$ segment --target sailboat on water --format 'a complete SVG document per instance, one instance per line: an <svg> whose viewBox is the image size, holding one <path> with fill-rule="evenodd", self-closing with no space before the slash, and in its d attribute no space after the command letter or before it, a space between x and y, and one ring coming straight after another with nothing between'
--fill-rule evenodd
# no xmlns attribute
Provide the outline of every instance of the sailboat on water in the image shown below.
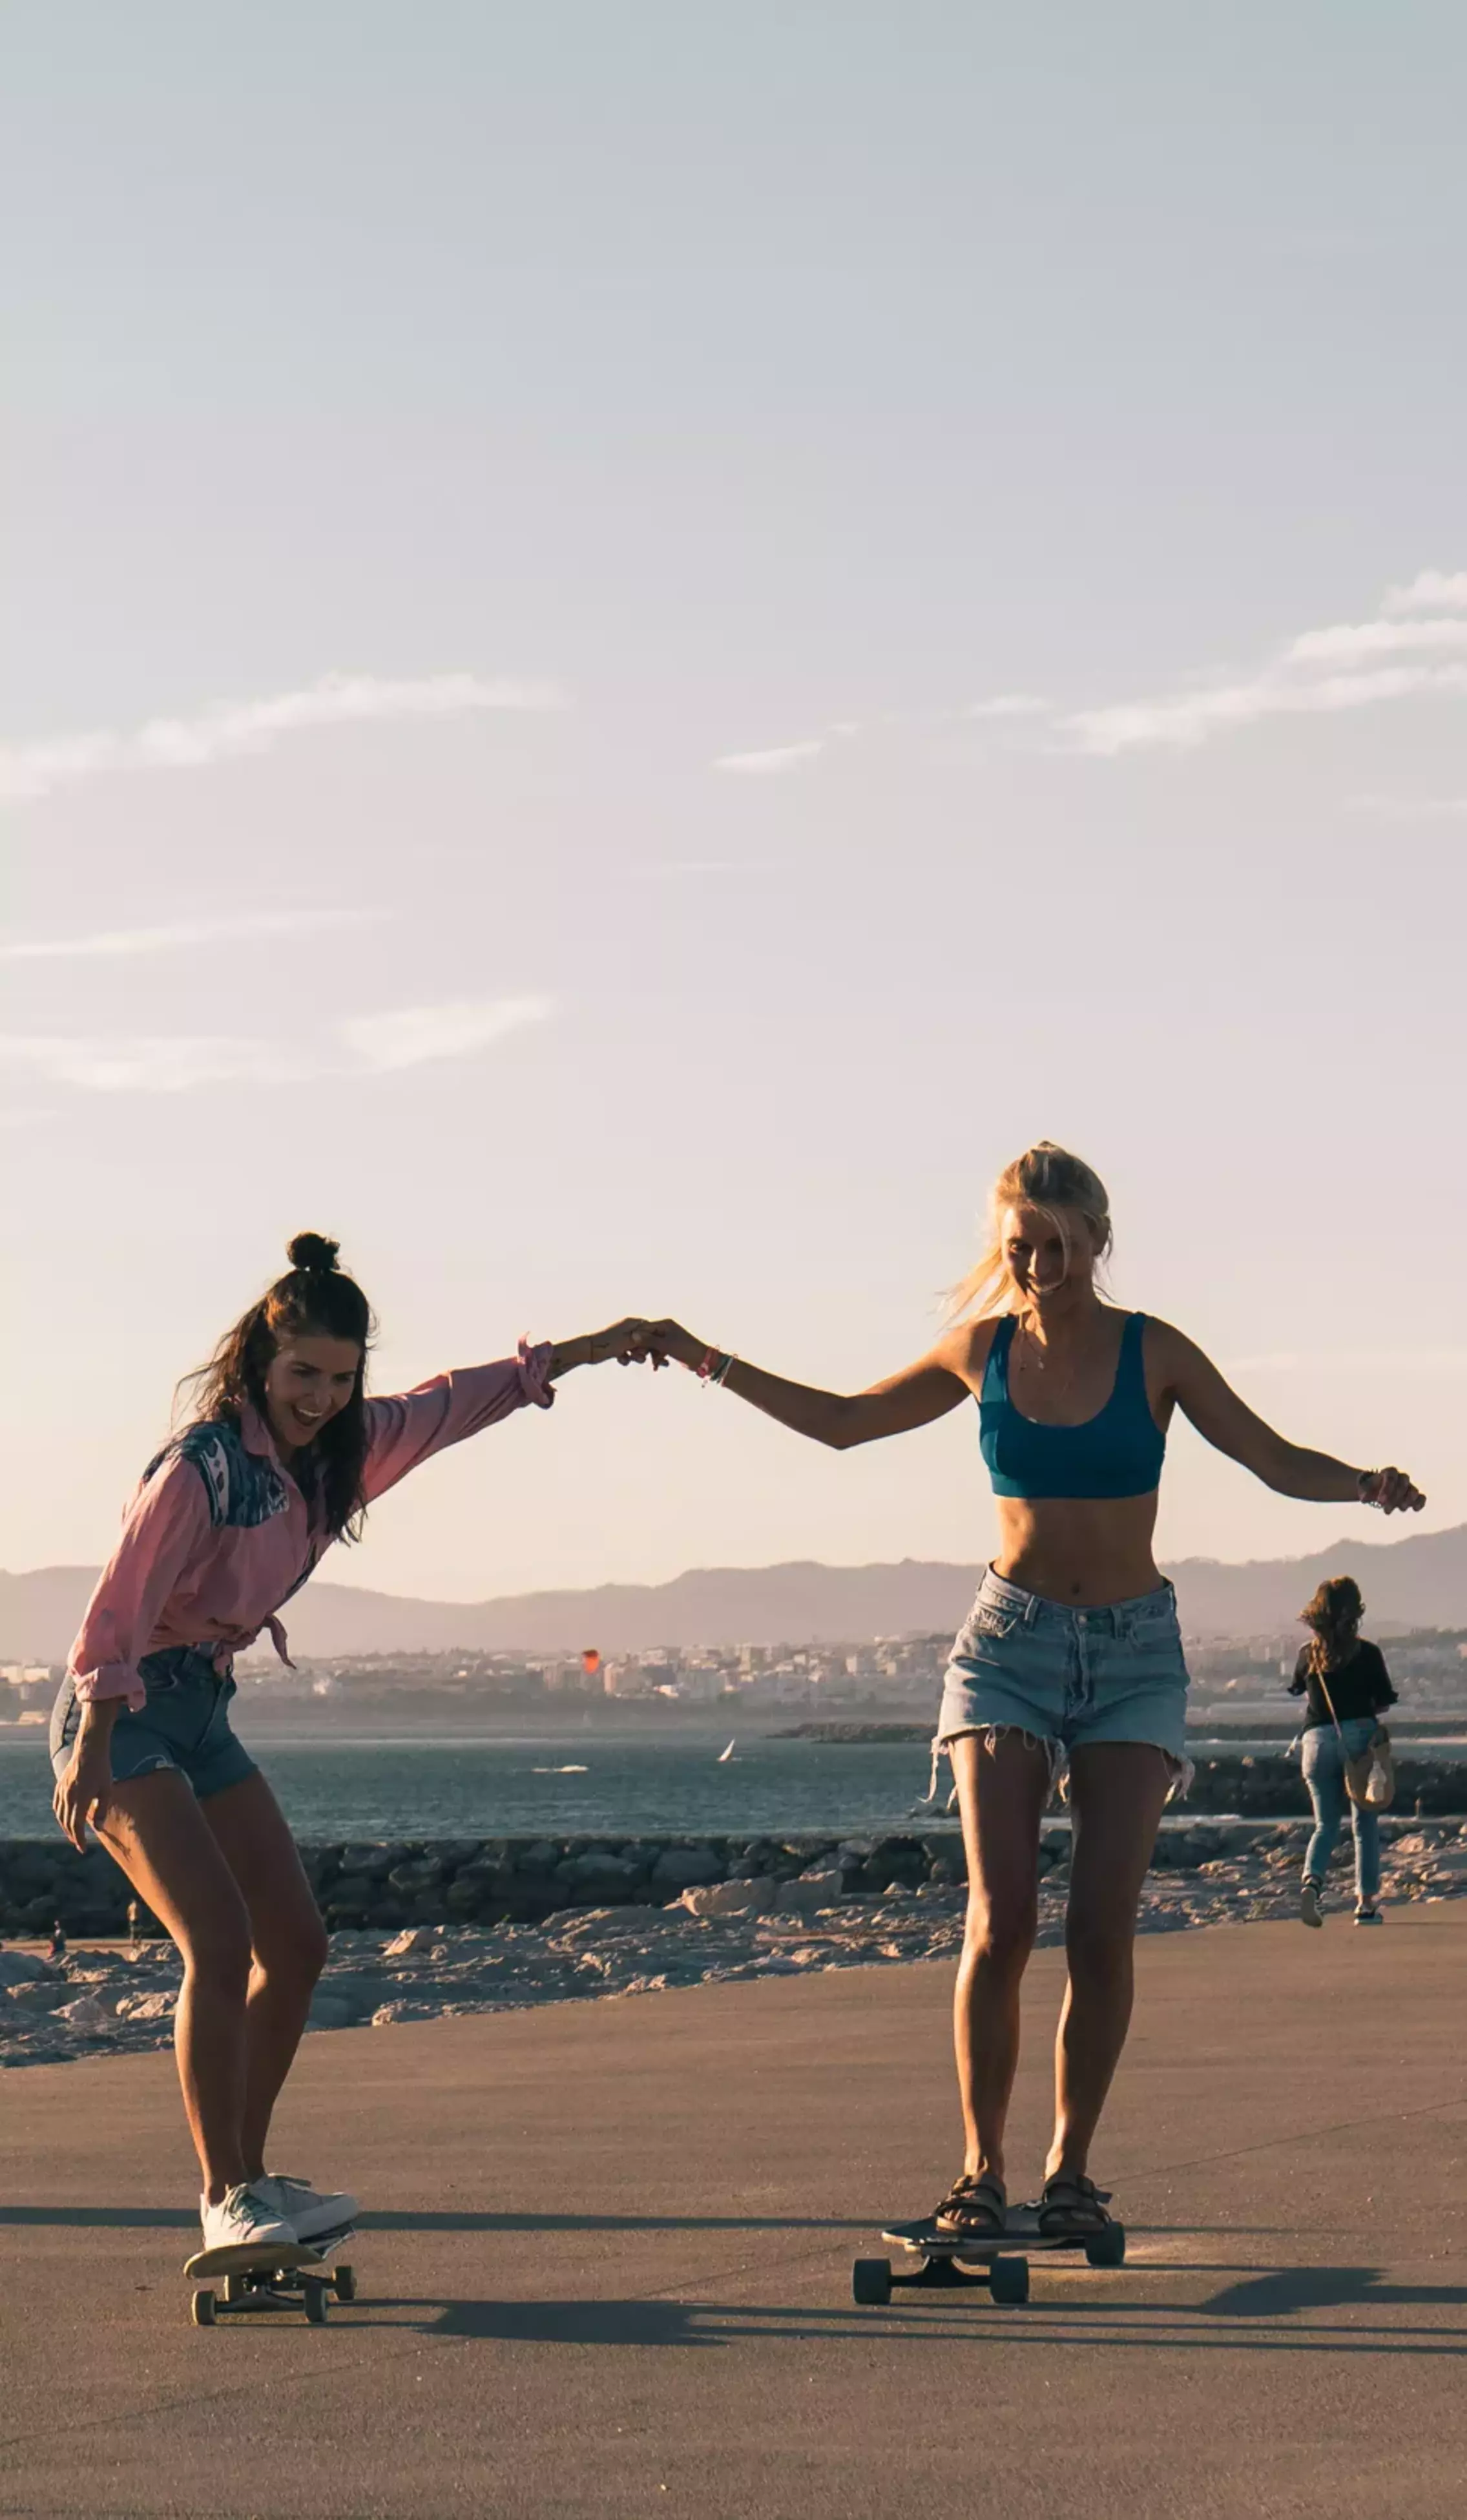
<svg viewBox="0 0 1467 2520"><path fill-rule="evenodd" d="M732 1738L730 1742L718 1757L717 1764L725 1764L731 1759L735 1745Z"/></svg>

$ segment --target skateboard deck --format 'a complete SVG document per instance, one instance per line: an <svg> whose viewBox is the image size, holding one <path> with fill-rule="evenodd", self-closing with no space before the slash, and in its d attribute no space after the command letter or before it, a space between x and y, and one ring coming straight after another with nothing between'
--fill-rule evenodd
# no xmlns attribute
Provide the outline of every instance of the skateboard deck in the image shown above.
<svg viewBox="0 0 1467 2520"><path fill-rule="evenodd" d="M882 2240L915 2254L956 2257L978 2264L999 2256L1063 2252L1087 2253L1097 2244L1109 2244L1099 2263L1107 2263L1109 2251L1122 2244L1114 2263L1124 2262L1124 2232L1121 2226L1111 2223L1098 2231L1067 2237L1041 2232L1036 2204L1020 2204L1009 2207L1002 2236L986 2237L955 2234L939 2230L932 2216L883 2228Z"/></svg>
<svg viewBox="0 0 1467 2520"><path fill-rule="evenodd" d="M302 2309L309 2324L326 2323L328 2295L333 2293L339 2302L356 2299L356 2281L352 2266L338 2262L328 2265L338 2245L352 2236L355 2227L348 2223L295 2244L243 2253L232 2249L200 2252L186 2262L183 2273L197 2285L190 2305L193 2324L212 2327L221 2315L255 2314L286 2309ZM202 2279L219 2276L222 2288L218 2290Z"/></svg>
<svg viewBox="0 0 1467 2520"><path fill-rule="evenodd" d="M911 2272L896 2272L887 2258L857 2259L852 2270L853 2298L864 2307L885 2305L896 2287L987 2286L995 2303L1018 2304L1029 2298L1029 2257L1038 2253L1083 2255L1089 2266L1115 2268L1125 2263L1126 2247L1125 2227L1113 2222L1089 2234L1062 2237L1040 2232L1036 2204L1010 2206L1002 2236L965 2236L940 2231L931 2216L884 2227L881 2238L916 2262Z"/></svg>

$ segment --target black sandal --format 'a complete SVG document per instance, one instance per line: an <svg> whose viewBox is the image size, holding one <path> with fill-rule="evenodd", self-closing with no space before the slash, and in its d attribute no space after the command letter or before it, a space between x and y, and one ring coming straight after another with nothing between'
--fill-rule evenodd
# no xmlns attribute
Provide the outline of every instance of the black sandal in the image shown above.
<svg viewBox="0 0 1467 2520"><path fill-rule="evenodd" d="M1003 2184L992 2171L977 2175L962 2174L934 2211L933 2220L937 2231L945 2236L984 2242L1003 2239L1007 2228L1007 2204Z"/></svg>
<svg viewBox="0 0 1467 2520"><path fill-rule="evenodd" d="M1099 2190L1092 2181L1082 2174L1060 2173L1045 2181L1036 2211L1039 2236L1045 2239L1085 2241L1113 2226L1113 2219L1106 2211L1111 2192Z"/></svg>

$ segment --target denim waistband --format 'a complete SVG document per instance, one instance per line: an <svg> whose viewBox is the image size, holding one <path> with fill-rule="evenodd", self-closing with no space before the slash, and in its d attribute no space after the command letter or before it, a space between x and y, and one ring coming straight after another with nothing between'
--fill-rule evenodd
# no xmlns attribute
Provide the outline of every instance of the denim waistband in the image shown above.
<svg viewBox="0 0 1467 2520"><path fill-rule="evenodd" d="M1176 1590L1168 1580L1146 1594L1099 1606L1070 1606L1019 1587L988 1567L979 1589L978 1599L1000 1605L1030 1628L1053 1625L1093 1634L1121 1636L1133 1628L1139 1616L1176 1615Z"/></svg>

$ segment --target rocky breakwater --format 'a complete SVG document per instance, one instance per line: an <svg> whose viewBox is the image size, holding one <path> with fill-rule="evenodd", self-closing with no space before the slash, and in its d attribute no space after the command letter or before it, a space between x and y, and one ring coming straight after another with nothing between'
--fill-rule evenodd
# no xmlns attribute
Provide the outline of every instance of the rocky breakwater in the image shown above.
<svg viewBox="0 0 1467 2520"><path fill-rule="evenodd" d="M624 1997L708 1982L956 1956L961 1940L965 1895L961 1840L954 1829L879 1838L621 1842L465 1841L415 1847L340 1847L304 1850L332 1931L331 1957L312 2008L313 2029L378 2026L564 2000ZM163 1940L80 1947L54 1964L33 1948L0 1949L0 2064L14 2065L165 2044L180 1981L176 1955ZM1307 1827L1295 1822L1188 1820L1164 1823L1140 1909L1142 1932L1294 1915ZM1467 1894L1467 1823L1387 1822L1385 1905ZM1040 1944L1062 1939L1069 1871L1069 1822L1045 1822L1041 1853ZM1347 1925L1350 1904L1348 1842L1339 1848L1325 1906Z"/></svg>

